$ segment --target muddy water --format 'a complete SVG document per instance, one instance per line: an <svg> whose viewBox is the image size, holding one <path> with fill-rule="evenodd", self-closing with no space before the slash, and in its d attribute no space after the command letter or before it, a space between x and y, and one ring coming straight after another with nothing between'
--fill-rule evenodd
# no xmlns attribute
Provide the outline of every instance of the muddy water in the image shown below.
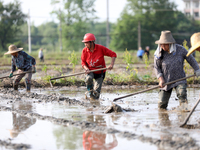
<svg viewBox="0 0 200 150"><path fill-rule="evenodd" d="M105 114L103 109L100 107L85 107L77 105L70 105L67 103L60 104L62 103L55 101L51 103L47 102L38 102L38 99L24 98L17 100L13 104L14 99L7 97L0 97L0 105L11 108L14 110L23 110L23 111L36 113L42 116L52 116L55 118L61 118L75 122L82 122L86 121L103 128L101 133L100 129L92 128L87 128L77 125L60 124L44 119L39 119L36 117L29 117L21 115L12 111L0 111L1 124L0 125L0 140L7 142L18 144L21 143L27 145L26 149L85 149L114 149L118 150L125 149L174 149L173 146L180 147L183 145L182 149L187 149L187 145L194 145L199 148L200 142L199 135L200 131L199 128L191 129L181 128L179 127L186 117L188 113L175 110L180 103L176 100L175 92L173 91L167 111L158 111L157 106L158 93L157 89L152 91L148 92L123 99L116 102L120 107L135 109L135 112L129 112ZM85 88L80 88L78 89L53 89L55 90L47 89L39 90L35 88L32 92L44 95L50 95L54 93L59 93L61 96L66 97L84 102L88 102L83 95ZM110 106L113 99L137 91L135 90L115 90L103 89L100 101L101 106ZM189 104L193 107L199 97L200 89L188 88L188 96ZM199 123L200 106L198 106L187 124L195 125ZM116 132L108 132L104 129L112 129ZM9 149L9 146L1 146L2 149ZM25 92L21 88L20 93ZM173 145L169 145L170 141ZM11 149L15 149L12 146Z"/></svg>

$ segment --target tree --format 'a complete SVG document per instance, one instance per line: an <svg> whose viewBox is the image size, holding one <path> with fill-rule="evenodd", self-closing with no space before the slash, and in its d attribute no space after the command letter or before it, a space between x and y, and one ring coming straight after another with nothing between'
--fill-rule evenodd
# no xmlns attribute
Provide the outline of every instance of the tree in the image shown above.
<svg viewBox="0 0 200 150"><path fill-rule="evenodd" d="M8 46L8 44L14 43L14 42L18 41L17 33L21 32L20 31L20 26L25 23L26 15L22 13L21 8L21 4L16 0L15 1L10 3L6 5L5 6L1 0L0 3L0 49L6 50Z"/></svg>
<svg viewBox="0 0 200 150"><path fill-rule="evenodd" d="M111 44L110 44L112 49L125 50L126 48L131 49L137 49L138 45L137 46L138 38L137 40L138 32L138 21L141 25L141 32L142 38L141 36L142 43L141 41L143 47L147 45L151 47L151 48L155 48L156 46L154 42L159 39L161 31L166 30L170 30L175 36L179 32L186 32L187 29L191 29L194 24L192 20L187 18L184 14L176 10L176 5L168 0L127 0L128 4L122 13L118 21L111 34ZM185 30L181 27L186 26ZM180 34L179 37L174 38L180 38Z"/></svg>
<svg viewBox="0 0 200 150"><path fill-rule="evenodd" d="M62 37L63 45L64 49L68 51L70 50L71 51L75 50L76 51L82 49L83 45L81 42L83 38L83 36L87 33L89 28L87 25L90 21L96 18L94 14L95 12L94 8L94 4L95 0L63 0L64 6L64 8L59 11L57 10L53 12L53 13L57 15L58 19L61 20L62 24ZM54 4L58 1L56 0L52 0L52 4Z"/></svg>
<svg viewBox="0 0 200 150"><path fill-rule="evenodd" d="M106 22L96 22L92 21L86 25L88 26L86 27L89 27L87 31L89 33L93 33L95 35L96 39L95 43L100 44L106 46L107 35L106 34ZM109 23L110 28L112 28L113 24L114 23Z"/></svg>
<svg viewBox="0 0 200 150"><path fill-rule="evenodd" d="M58 30L58 25L56 23L52 22L48 22L44 24L43 24L39 26L38 25L38 30L42 38L41 43L43 45L48 45L52 47L52 46L54 47L50 49L54 49L52 50L56 51L56 45L58 42L58 33L57 28Z"/></svg>

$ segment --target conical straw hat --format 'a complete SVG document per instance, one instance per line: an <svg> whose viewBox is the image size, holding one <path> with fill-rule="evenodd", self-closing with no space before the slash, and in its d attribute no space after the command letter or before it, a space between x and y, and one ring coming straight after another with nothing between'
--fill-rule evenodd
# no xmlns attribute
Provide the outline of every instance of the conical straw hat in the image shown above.
<svg viewBox="0 0 200 150"><path fill-rule="evenodd" d="M170 44L175 43L175 41L171 33L171 31L162 31L161 34L160 39L156 41L155 40L155 44Z"/></svg>
<svg viewBox="0 0 200 150"><path fill-rule="evenodd" d="M18 48L14 45L10 45L8 48L8 53L7 51L4 55L15 53L22 50L24 48Z"/></svg>
<svg viewBox="0 0 200 150"><path fill-rule="evenodd" d="M200 32L196 32L198 33L194 33L191 37L190 39L191 45L192 46L186 56L189 56L191 54L200 47Z"/></svg>

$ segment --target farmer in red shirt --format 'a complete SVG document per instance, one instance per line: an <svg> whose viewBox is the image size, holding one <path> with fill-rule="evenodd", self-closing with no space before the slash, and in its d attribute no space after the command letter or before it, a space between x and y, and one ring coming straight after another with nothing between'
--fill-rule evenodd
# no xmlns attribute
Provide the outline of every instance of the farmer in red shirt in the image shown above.
<svg viewBox="0 0 200 150"><path fill-rule="evenodd" d="M116 53L105 47L101 45L95 43L96 38L95 38L94 34L90 33L86 33L82 42L84 42L85 46L83 49L81 57L82 62L82 66L85 70L86 74L85 83L86 81L87 90L89 91L89 95L91 99L98 99L100 95L101 89L102 84L105 77L105 74L106 70L94 72L90 72L90 70L100 69L101 68L105 68L106 66L104 58L104 56L108 56L112 58L111 64L107 67L109 70L113 69L114 63L117 56ZM94 86L94 90L93 87L93 79L95 79Z"/></svg>

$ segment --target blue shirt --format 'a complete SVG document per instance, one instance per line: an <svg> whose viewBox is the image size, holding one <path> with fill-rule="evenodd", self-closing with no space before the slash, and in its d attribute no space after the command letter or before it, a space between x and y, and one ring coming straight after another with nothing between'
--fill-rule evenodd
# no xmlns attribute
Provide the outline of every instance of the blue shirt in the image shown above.
<svg viewBox="0 0 200 150"><path fill-rule="evenodd" d="M137 53L138 58L139 56L143 56L144 50L138 50Z"/></svg>
<svg viewBox="0 0 200 150"><path fill-rule="evenodd" d="M12 72L13 72L16 70L16 66L18 69L21 69L25 71L29 70L32 66L33 65L37 64L36 63L34 58L26 53L27 52L21 51L20 52L19 50L18 55L17 57L12 56L12 63L11 61L12 65L11 63L12 68Z"/></svg>

